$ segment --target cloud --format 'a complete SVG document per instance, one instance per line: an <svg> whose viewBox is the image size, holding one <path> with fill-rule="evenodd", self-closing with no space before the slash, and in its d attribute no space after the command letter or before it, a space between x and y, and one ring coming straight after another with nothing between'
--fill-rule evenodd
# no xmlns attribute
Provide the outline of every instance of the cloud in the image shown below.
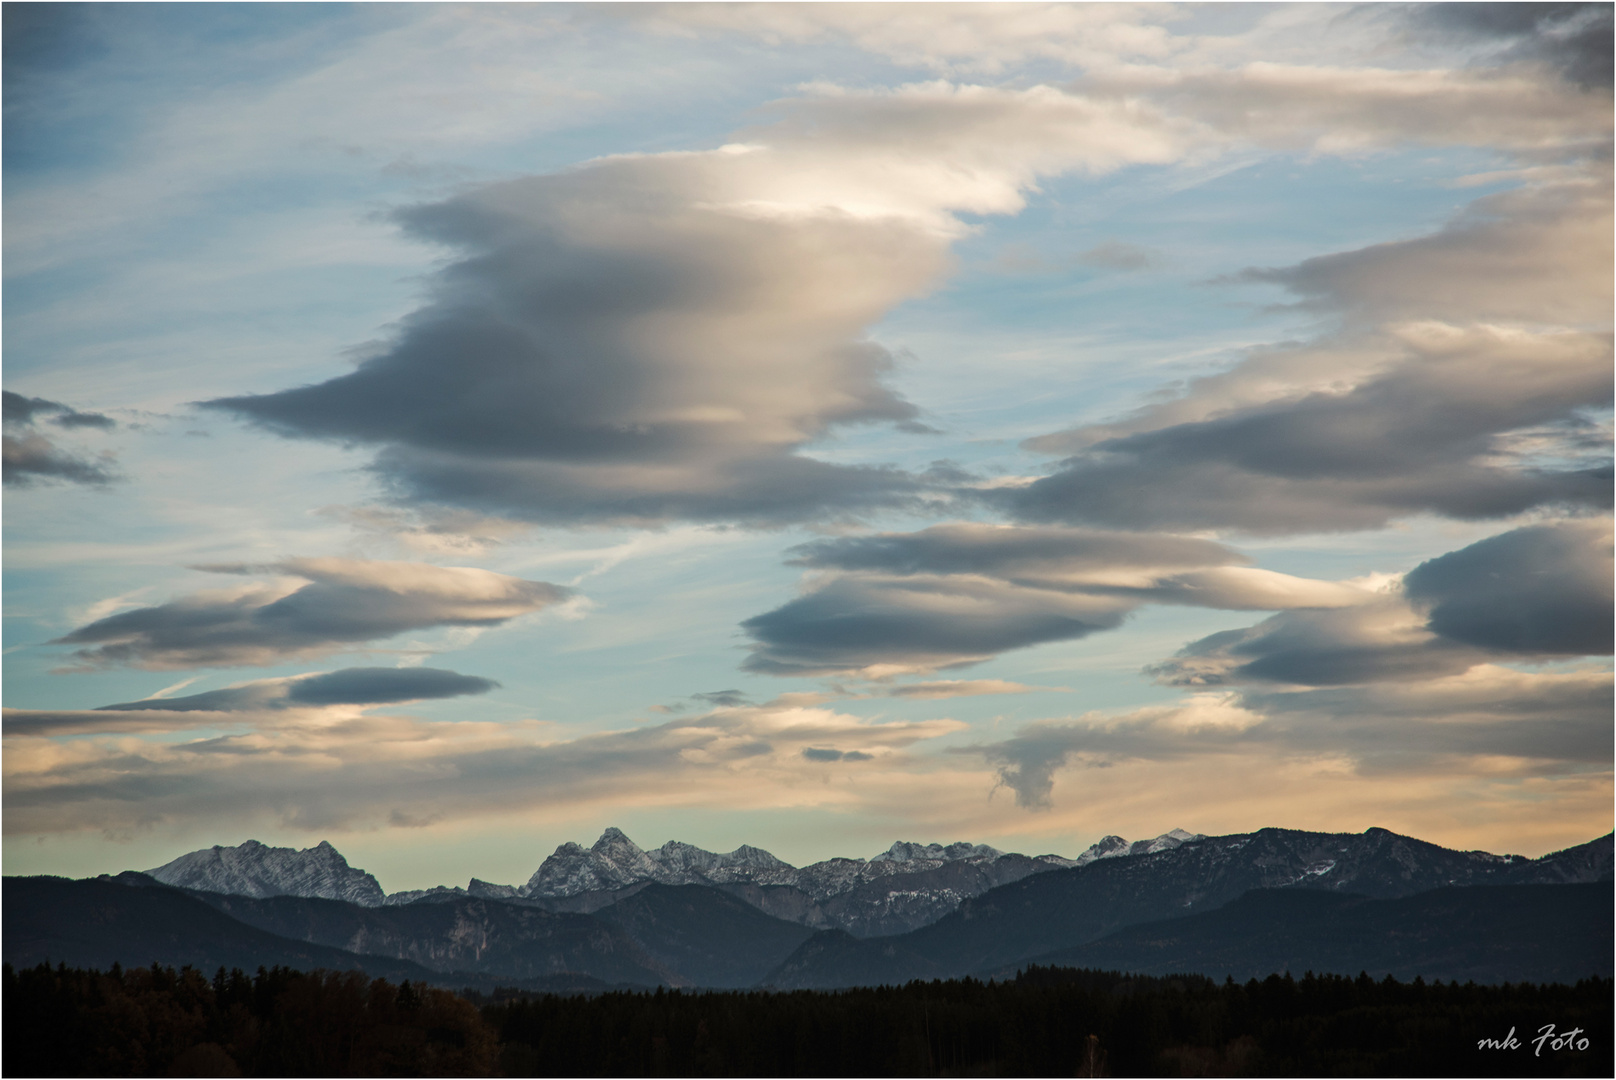
<svg viewBox="0 0 1616 1080"><path fill-rule="evenodd" d="M89 667L125 665L154 669L271 664L293 657L317 656L347 650L408 631L444 626L492 627L569 598L571 589L472 568L451 568L412 563L310 557L256 567L220 566L199 568L228 574L271 573L286 576L281 582L199 592L165 604L123 612L86 624L51 643L93 646L75 651L75 657Z"/></svg>
<svg viewBox="0 0 1616 1080"><path fill-rule="evenodd" d="M1075 257L1075 261L1081 265L1124 272L1148 269L1159 265L1160 259L1157 254L1146 248L1118 241L1108 241L1082 252Z"/></svg>
<svg viewBox="0 0 1616 1080"><path fill-rule="evenodd" d="M1204 686L1250 682L1330 686L1377 681L1405 682L1455 675L1489 662L1608 654L1612 649L1611 524L1599 520L1554 522L1512 530L1426 562L1405 575L1401 584L1361 605L1337 610L1282 612L1252 627L1216 633L1187 646L1176 656L1149 669L1169 685Z"/></svg>
<svg viewBox="0 0 1616 1080"><path fill-rule="evenodd" d="M1320 256L1289 267L1248 269L1222 280L1278 286L1327 324L1314 340L1252 350L1242 362L1113 422L1084 426L1028 440L1027 449L1063 456L1050 474L1027 485L986 490L980 497L1022 520L1085 523L1121 528L1232 529L1261 534L1374 528L1422 511L1471 520L1506 517L1537 509L1610 507L1610 449L1603 419L1611 405L1609 299L1613 289L1608 95L1580 94L1527 72L1350 72L1254 65L1236 73L1139 78L1141 93L1232 135L1274 143L1320 131L1316 151L1402 142L1470 142L1511 153L1524 165L1514 189L1476 199L1431 234Z"/></svg>
<svg viewBox="0 0 1616 1080"><path fill-rule="evenodd" d="M1089 94L1136 95L1179 117L1200 122L1227 140L1281 150L1357 156L1411 143L1433 146L1481 146L1531 157L1578 158L1597 150L1608 137L1611 109L1609 94L1583 93L1529 69L1400 69L1392 67L1338 66L1335 59L1302 63L1250 61L1247 54L1226 67L1187 63L1168 68L1134 68L1104 73L1081 84Z"/></svg>
<svg viewBox="0 0 1616 1080"><path fill-rule="evenodd" d="M111 466L111 454L102 454L96 462L61 447L34 428L36 418L49 417L53 423L69 429L90 428L107 430L116 426L116 422L101 414L79 412L66 405L43 398L32 398L9 391L0 391L4 425L10 430L3 437L3 452L0 456L5 484L21 487L29 486L41 479L65 481L93 486L106 486L119 478Z"/></svg>
<svg viewBox="0 0 1616 1080"><path fill-rule="evenodd" d="M387 704L485 693L501 685L493 680L425 667L401 668L346 668L327 673L251 683L246 686L179 697L104 706L107 710L163 709L181 711L196 709L230 710L244 708Z"/></svg>
<svg viewBox="0 0 1616 1080"><path fill-rule="evenodd" d="M1609 92L1612 81L1612 8L1606 3L1555 3L1456 3L1413 5L1407 17L1415 35L1500 46L1486 57L1492 63L1528 62L1545 64L1582 89Z"/></svg>
<svg viewBox="0 0 1616 1080"><path fill-rule="evenodd" d="M422 668L348 668L332 672L246 682L223 689L178 697L157 697L99 707L93 710L6 710L3 729L7 736L57 736L120 732L159 733L198 727L236 726L276 720L273 714L293 710L313 716L325 711L350 715L375 706L487 693L501 684L491 680L442 669Z"/></svg>
<svg viewBox="0 0 1616 1080"><path fill-rule="evenodd" d="M884 696L920 700L937 700L961 697L1006 694L1018 694L1049 690L1064 690L1068 688L1032 686L999 679L977 680L936 680L894 685L880 691Z"/></svg>
<svg viewBox="0 0 1616 1080"><path fill-rule="evenodd" d="M53 441L36 432L18 436L0 435L4 483L21 487L29 486L41 479L60 480L94 486L106 486L119 478L109 466L107 458L94 462L58 447Z"/></svg>
<svg viewBox="0 0 1616 1080"><path fill-rule="evenodd" d="M347 524L366 537L379 537L411 553L440 556L477 555L532 533L532 524L505 520L462 510L426 508L402 508L336 505L323 507L316 511L320 516Z"/></svg>
<svg viewBox="0 0 1616 1080"><path fill-rule="evenodd" d="M1598 655L1611 650L1611 522L1602 519L1554 521L1511 530L1421 564L1353 606L1282 612L1252 627L1209 635L1149 670L1165 683L1199 689L1177 704L1031 724L1006 741L949 750L983 757L1024 808L1049 809L1056 772L1070 764L1106 767L1128 760L1204 760L1204 768L1217 769L1216 759L1264 754L1343 759L1360 774L1479 770L1519 777L1607 769L1612 755L1612 675L1606 667L1523 672L1503 664Z"/></svg>
<svg viewBox="0 0 1616 1080"><path fill-rule="evenodd" d="M65 741L38 737L52 719L76 715L7 711L8 742L4 762L5 826L15 834L57 834L88 830L127 830L202 819L219 823L276 821L295 828L367 828L395 822L394 814L452 822L492 815L508 822L512 815L633 806L850 807L864 796L843 786L826 785L823 764L804 752L834 747L840 761L858 762L866 784L919 768L908 752L916 744L961 730L965 725L948 719L882 723L782 700L624 730L557 738L555 725L435 722L397 716L361 715L335 707L261 713L251 730L192 740L136 740L117 733L116 721L165 717L161 712L90 714L105 719L104 734ZM170 727L201 726L198 713L173 713Z"/></svg>
<svg viewBox="0 0 1616 1080"><path fill-rule="evenodd" d="M1192 762L1205 771L1250 777L1252 758L1341 760L1355 775L1499 773L1514 777L1607 772L1614 749L1609 720L1613 688L1609 671L1525 672L1487 665L1417 683L1381 682L1322 690L1198 693L1176 704L1030 724L1005 741L950 748L948 753L983 758L1024 809L1049 810L1054 804L1055 774L1069 767L1110 768L1129 761Z"/></svg>
<svg viewBox="0 0 1616 1080"><path fill-rule="evenodd" d="M842 751L825 748L804 748L801 756L810 761L824 763L839 761L864 761L871 760L873 755L859 751Z"/></svg>
<svg viewBox="0 0 1616 1080"><path fill-rule="evenodd" d="M1517 529L1421 564L1404 577L1404 592L1411 602L1429 611L1428 629L1447 639L1497 651L1521 654L1574 655L1609 654L1613 649L1612 562L1612 526L1609 518L1589 521L1553 523Z"/></svg>
<svg viewBox="0 0 1616 1080"><path fill-rule="evenodd" d="M1607 167L1557 183L1537 185L1484 197L1468 205L1439 231L1424 237L1317 257L1288 268L1246 270L1237 279L1279 285L1313 308L1376 321L1423 319L1460 323L1476 320L1601 327L1607 324L1613 283L1610 232L1612 217Z"/></svg>
<svg viewBox="0 0 1616 1080"><path fill-rule="evenodd" d="M1154 602L1243 609L1337 606L1362 602L1367 594L1353 586L1307 580L1238 565L1245 557L1212 541L1170 536L1110 533L1051 526L1027 527L951 523L906 534L891 533L820 540L796 547L794 563L821 572L803 596L741 624L756 641L745 668L772 674L858 674L875 679L971 664L1011 649L1076 638L1117 627L1139 605Z"/></svg>
<svg viewBox="0 0 1616 1080"><path fill-rule="evenodd" d="M44 415L51 416L53 423L70 428L90 427L105 430L115 427L117 422L102 414L81 412L61 403L41 398L31 398L8 391L0 391L0 416L5 424L32 425L36 416Z"/></svg>
<svg viewBox="0 0 1616 1080"><path fill-rule="evenodd" d="M1034 440L1028 445L1043 452L1077 450L1051 474L1021 488L993 488L981 497L1033 521L1068 521L1137 528L1231 528L1253 533L1365 529L1425 510L1467 520L1503 517L1545 506L1610 506L1608 445L1589 453L1587 412L1610 401L1610 342L1605 334L1423 323L1401 326L1340 349L1305 347L1260 355L1228 374L1192 385L1184 399L1146 410L1122 424L1086 427ZM1522 461L1510 453L1513 437L1529 430L1540 435L1534 459Z"/></svg>
<svg viewBox="0 0 1616 1080"><path fill-rule="evenodd" d="M779 120L715 151L605 157L563 173L493 184L397 215L408 233L461 254L431 282L428 302L403 320L398 334L352 372L313 386L204 402L280 434L375 448L374 468L395 495L532 521L652 523L675 519L773 524L891 508L919 509L946 496L955 479L883 467L830 464L800 453L814 441L850 424L893 424L919 432L919 412L886 384L894 359L865 334L893 305L932 289L950 267L949 246L970 229L956 215L1016 213L1040 176L1174 160L1194 133L1133 102L1094 102L1047 87L1019 91L936 83L866 93L827 88L778 108Z"/></svg>
<svg viewBox="0 0 1616 1080"><path fill-rule="evenodd" d="M1029 3L1011 7L989 3L830 5L810 3L684 3L589 9L589 17L629 21L651 31L680 36L728 30L769 41L814 42L843 40L898 63L944 72L962 71L998 73L1013 65L1050 60L1076 65L1163 58L1182 47L1160 23L1177 17L1175 13L1149 5L1081 5Z"/></svg>

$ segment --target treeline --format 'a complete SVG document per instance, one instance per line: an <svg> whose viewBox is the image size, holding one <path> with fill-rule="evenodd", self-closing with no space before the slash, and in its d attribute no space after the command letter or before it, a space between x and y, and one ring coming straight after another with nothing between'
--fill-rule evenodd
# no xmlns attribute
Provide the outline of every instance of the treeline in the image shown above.
<svg viewBox="0 0 1616 1080"><path fill-rule="evenodd" d="M1003 984L968 979L832 992L648 992L563 996L502 991L488 996L387 983L354 972L220 971L211 980L190 969L77 970L45 965L17 973L5 967L3 1070L7 1075L550 1076L915 1076L988 1075L1236 1076L1240 1075L1607 1076L1612 1074L1612 980L1563 985L1483 986L1320 976L1218 984L1200 977L1146 978L1113 973L1036 967ZM1534 1042L1546 1024L1570 1040Z"/></svg>
<svg viewBox="0 0 1616 1080"><path fill-rule="evenodd" d="M472 1003L449 991L404 983L397 985L353 971L304 973L279 967L252 975L220 969L211 980L196 970L153 967L103 972L45 965L17 972L4 966L4 1036L1 1068L6 1076L485 1076L498 1070L497 1036Z"/></svg>

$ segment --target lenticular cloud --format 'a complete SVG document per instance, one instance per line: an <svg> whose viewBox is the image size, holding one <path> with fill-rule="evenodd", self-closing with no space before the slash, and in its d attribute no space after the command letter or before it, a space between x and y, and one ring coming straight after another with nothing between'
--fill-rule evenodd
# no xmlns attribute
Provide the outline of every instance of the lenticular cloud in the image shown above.
<svg viewBox="0 0 1616 1080"><path fill-rule="evenodd" d="M886 508L917 509L946 496L949 479L883 467L827 464L799 451L840 426L882 423L918 429L919 412L885 383L893 359L864 332L893 306L934 286L949 267L949 245L967 230L954 213L1015 213L1040 174L1171 159L1182 151L1187 130L1134 103L1096 103L1045 87L1020 92L931 84L888 93L828 93L790 106L781 122L716 151L604 158L564 173L495 184L398 215L408 232L463 254L433 280L428 302L406 319L394 340L352 372L311 387L207 402L286 435L332 439L376 448L375 468L397 494L533 521L651 523L673 519L778 523Z"/></svg>

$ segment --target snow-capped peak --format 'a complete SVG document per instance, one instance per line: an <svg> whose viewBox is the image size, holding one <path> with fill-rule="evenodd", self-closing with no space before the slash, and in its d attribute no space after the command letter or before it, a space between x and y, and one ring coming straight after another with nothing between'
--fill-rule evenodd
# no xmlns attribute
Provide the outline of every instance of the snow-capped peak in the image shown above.
<svg viewBox="0 0 1616 1080"><path fill-rule="evenodd" d="M382 905L385 896L374 876L351 866L327 840L307 849L273 848L252 839L236 847L219 846L193 851L146 873L165 884L197 890L262 898L285 895L342 900L366 906Z"/></svg>
<svg viewBox="0 0 1616 1080"><path fill-rule="evenodd" d="M987 845L974 845L967 842L957 842L946 845L936 843L926 844L900 841L893 844L888 850L869 859L870 863L887 862L910 862L918 860L956 861L966 859L992 859L1000 857L1003 853Z"/></svg>
<svg viewBox="0 0 1616 1080"><path fill-rule="evenodd" d="M1084 865L1100 859L1147 854L1174 849L1184 843L1206 839L1203 834L1193 834L1181 829L1176 828L1151 840L1141 840L1130 843L1120 836L1110 835L1104 837L1078 856L1075 865Z"/></svg>

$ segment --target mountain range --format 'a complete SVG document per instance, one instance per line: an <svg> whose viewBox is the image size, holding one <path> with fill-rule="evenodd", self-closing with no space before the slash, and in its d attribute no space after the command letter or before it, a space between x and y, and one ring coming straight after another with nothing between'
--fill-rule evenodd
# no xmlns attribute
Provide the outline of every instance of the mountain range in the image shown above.
<svg viewBox="0 0 1616 1080"><path fill-rule="evenodd" d="M720 856L676 843L646 853L613 829L590 849L565 844L522 886L503 896L476 895L474 889L435 889L408 899L386 895L327 844L299 852L249 845L193 853L153 871L97 879L5 878L4 960L18 966L49 960L94 966L143 963L350 968L459 986L586 990L617 986L828 988L966 975L1003 976L1034 963L1247 977L1289 969L1502 981L1568 980L1612 973L1612 836L1535 859L1454 851L1380 829L1349 835L1266 829L1219 838L1176 833L1135 845L1110 837L1076 859L1008 855L982 846L897 844L877 858L832 860L797 870L754 847ZM867 931L883 917L898 925L944 903L951 891L962 898L914 929L858 935L831 915ZM926 901L905 907L895 887L918 886ZM295 894L298 889L362 896L366 901ZM772 913L793 895L795 919Z"/></svg>
<svg viewBox="0 0 1616 1080"><path fill-rule="evenodd" d="M835 858L798 869L762 849L745 845L722 855L674 840L647 852L616 828L607 828L591 848L567 842L546 858L523 886L497 885L473 878L465 888L444 886L385 894L373 876L350 865L328 842L309 849L271 848L256 841L195 851L145 873L163 883L187 889L260 898L287 896L340 900L362 906L392 906L469 897L539 905L555 911L591 912L612 905L650 884L707 886L724 891L771 915L817 929L837 927L861 938L901 933L924 926L947 914L965 899L1031 875L1117 857L1168 850L1200 836L1176 829L1152 840L1133 842L1109 835L1074 859L1004 853L986 845L898 842L874 858Z"/></svg>

